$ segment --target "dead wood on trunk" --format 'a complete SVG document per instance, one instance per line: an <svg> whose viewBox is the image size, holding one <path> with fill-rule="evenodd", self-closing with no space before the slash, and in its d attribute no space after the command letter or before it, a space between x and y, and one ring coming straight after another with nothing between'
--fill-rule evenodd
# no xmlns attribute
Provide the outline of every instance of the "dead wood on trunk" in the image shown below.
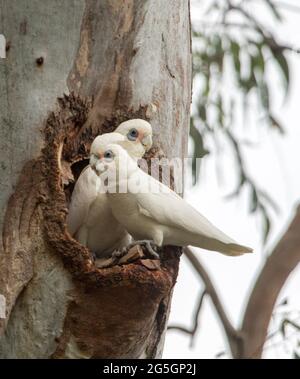
<svg viewBox="0 0 300 379"><path fill-rule="evenodd" d="M47 20L35 17L46 12L43 4L24 1L25 7L20 13L18 3L2 9L6 20L5 33L11 42L7 65L14 61L15 72L8 69L2 74L7 76L5 95L12 102L20 101L21 107L15 106L16 122L11 116L10 125L17 129L26 126L17 143L12 139L7 156L7 164L11 156L19 156L20 147L25 158L2 177L10 180L12 174L17 183L8 203L4 196L0 200L6 209L2 233L2 250L0 256L0 291L7 299L6 320L0 320L0 356L14 358L37 357L41 358L144 357L159 357L161 354L173 287L176 280L180 253L177 248L165 247L159 267L139 259L131 263L104 269L96 269L89 251L74 240L67 232L65 223L70 196L74 183L87 161L90 144L96 135L112 131L120 122L135 117L149 119L154 130L154 148L148 156L184 157L187 150L190 100L191 96L191 62L189 4L184 0L176 0L175 5L161 0L153 1L128 0L119 2L89 0L67 5L55 0L51 3ZM10 86L10 74L20 76L20 92L17 97ZM56 41L40 49L40 39L49 34L49 24ZM26 30L16 35L11 25L24 23L26 18ZM31 92L39 94L40 106L32 106ZM62 40L55 32L67 34L72 29L71 40ZM18 53L28 38L33 48ZM70 23L69 10L74 13L72 17L81 23ZM60 6L60 12L50 12L50 8ZM67 83L63 97L60 83ZM72 60L70 44L75 53ZM27 76L22 75L26 64ZM19 50L14 48L20 39ZM57 110L54 103L56 97L58 103ZM39 134L36 123L43 132Z"/></svg>

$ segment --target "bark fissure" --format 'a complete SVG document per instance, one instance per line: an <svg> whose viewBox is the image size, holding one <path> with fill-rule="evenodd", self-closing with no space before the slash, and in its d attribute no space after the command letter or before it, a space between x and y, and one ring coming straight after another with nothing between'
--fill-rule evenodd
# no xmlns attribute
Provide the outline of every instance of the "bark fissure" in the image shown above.
<svg viewBox="0 0 300 379"><path fill-rule="evenodd" d="M165 326L166 318L161 317L161 305L169 295L177 275L179 259L178 253L170 248L162 256L161 268L149 270L139 261L125 265L104 269L96 268L90 252L71 237L66 229L67 199L64 189L69 180L69 176L63 177L66 171L62 167L61 161L70 166L73 161L85 158L91 141L95 136L92 132L85 132L86 140L81 139L81 146L73 144L85 123L92 103L88 101L85 102L73 94L59 99L59 110L51 113L47 120L44 133L45 143L42 157L29 166L37 168L38 174L32 184L32 172L29 177L26 169L26 175L29 179L27 195L33 192L37 204L27 209L36 211L38 207L42 213L42 217L39 221L39 227L42 228L46 243L54 254L58 255L64 262L64 266L70 273L74 281L74 287L69 293L69 302L61 336L56 336L57 347L53 354L54 358L67 357L72 358L113 357L118 358L123 357L142 356L150 335L154 333L154 340L158 341ZM23 216L29 198L21 204L21 212L17 223L19 232L23 233ZM126 117L123 112L112 121L108 119L106 123L111 130ZM20 285L20 292L32 277L32 273ZM4 243L11 235L10 231L4 231ZM150 354L154 358L156 351L156 341ZM137 117L128 111L127 118ZM25 235L30 225L27 219ZM31 267L33 262L28 262L26 266ZM99 311L101 315L101 323L99 323ZM126 335L130 329L130 338ZM23 176L20 181L24 186ZM11 225L10 220L4 225ZM137 113L142 114L140 109ZM20 294L15 292L16 297Z"/></svg>
<svg viewBox="0 0 300 379"><path fill-rule="evenodd" d="M57 3L26 2L26 8L21 11L13 0L11 8L5 6L4 13L18 25L27 18L26 34L18 35L20 46L13 30L6 33L11 42L10 59L20 59L17 53L21 48L21 60L11 72L8 59L3 74L7 83L5 95L17 112L11 121L16 128L23 124L23 113L26 109L25 127L20 139L9 141L10 148L18 152L14 145L22 145L22 153L29 146L23 159L29 161L22 169L15 191L7 204L0 262L0 292L6 296L8 305L6 321L0 320L0 357L70 357L89 358L93 357L130 358L160 356L172 291L178 271L179 255L177 249L165 247L160 266L150 268L139 259L131 263L97 270L89 252L68 234L65 223L70 196L76 179L87 162L90 144L96 135L112 131L121 122L131 118L142 118L150 121L154 131L155 147L147 156L184 156L187 149L191 72L188 5L186 1L177 0L177 7L158 0L156 4L150 1L130 0L120 2L88 0L60 4L60 13L49 13L49 20L39 20L34 13L45 14ZM15 92L10 93L11 75L20 75L24 88L21 107L16 106ZM162 67L165 61L160 42L162 33L166 37L164 54L173 54L176 83ZM11 164L11 179L6 171L4 176L13 182L22 166L14 167L15 162L7 158L7 164ZM43 38L49 34L49 24L53 30L55 42L43 45ZM57 34L62 28L64 35L72 30L69 41L59 38ZM26 91L38 95L36 105ZM58 101L58 108L51 113L56 97ZM43 121L42 136L37 132ZM38 65L37 59L42 57L43 61ZM29 44L34 48L22 49ZM74 14L69 18L70 8ZM26 65L26 76L22 75ZM69 93L59 98L63 92ZM23 101L27 96L30 101Z"/></svg>

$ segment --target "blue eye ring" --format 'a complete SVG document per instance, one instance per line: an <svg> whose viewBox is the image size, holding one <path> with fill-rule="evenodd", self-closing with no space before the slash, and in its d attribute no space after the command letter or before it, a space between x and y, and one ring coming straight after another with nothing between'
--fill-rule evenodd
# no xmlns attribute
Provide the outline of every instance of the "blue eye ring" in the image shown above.
<svg viewBox="0 0 300 379"><path fill-rule="evenodd" d="M112 161L114 158L114 153L110 150L106 150L108 151L105 151L103 156L106 161Z"/></svg>
<svg viewBox="0 0 300 379"><path fill-rule="evenodd" d="M127 137L130 141L135 141L138 137L139 133L138 133L137 129L134 128L132 129L128 132Z"/></svg>

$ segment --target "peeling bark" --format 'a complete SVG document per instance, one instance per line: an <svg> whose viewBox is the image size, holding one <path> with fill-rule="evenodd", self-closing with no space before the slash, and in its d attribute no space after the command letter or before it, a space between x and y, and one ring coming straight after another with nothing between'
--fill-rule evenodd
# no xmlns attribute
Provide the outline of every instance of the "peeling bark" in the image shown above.
<svg viewBox="0 0 300 379"><path fill-rule="evenodd" d="M91 142L96 135L113 130L122 121L138 116L150 121L154 129L154 148L149 156L184 157L187 147L191 88L191 65L189 3L184 0L177 0L173 2L130 0L120 2L91 0L83 1L53 1L51 6L34 1L8 2L0 2L1 18L14 21L17 29L8 21L4 25L4 32L11 45L7 60L0 62L1 88L0 104L10 101L1 120L1 139L6 141L2 178L9 184L0 200L5 213L2 232L2 248L0 254L0 291L7 299L6 320L0 320L0 357L21 358L120 358L161 357L164 336L173 287L177 276L180 251L169 246L163 250L160 267L155 268L138 260L133 263L97 270L88 250L71 238L66 229L65 221L68 210L68 200L75 180L86 163ZM21 85L17 94L11 81L21 76ZM57 41L46 44L44 38L52 32ZM18 52L17 45L23 46L25 42L33 48ZM57 37L58 31L66 36L73 32L69 41ZM24 153L21 159L11 159L20 152ZM42 105L33 97L38 93ZM73 20L68 16L71 8L73 13Z"/></svg>

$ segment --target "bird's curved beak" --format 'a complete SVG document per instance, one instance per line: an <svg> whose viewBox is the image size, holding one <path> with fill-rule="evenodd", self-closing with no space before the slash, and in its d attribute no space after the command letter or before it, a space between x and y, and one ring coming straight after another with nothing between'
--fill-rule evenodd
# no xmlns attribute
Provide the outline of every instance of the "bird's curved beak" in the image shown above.
<svg viewBox="0 0 300 379"><path fill-rule="evenodd" d="M98 176L102 174L107 168L107 165L100 159L96 159L93 155L90 159L90 165L91 167Z"/></svg>
<svg viewBox="0 0 300 379"><path fill-rule="evenodd" d="M142 139L142 144L145 148L146 151L150 150L150 149L152 146L152 136L150 135L146 136Z"/></svg>
<svg viewBox="0 0 300 379"><path fill-rule="evenodd" d="M107 164L104 162L100 160L99 160L95 166L95 170L98 176L99 176L105 172L108 168Z"/></svg>

